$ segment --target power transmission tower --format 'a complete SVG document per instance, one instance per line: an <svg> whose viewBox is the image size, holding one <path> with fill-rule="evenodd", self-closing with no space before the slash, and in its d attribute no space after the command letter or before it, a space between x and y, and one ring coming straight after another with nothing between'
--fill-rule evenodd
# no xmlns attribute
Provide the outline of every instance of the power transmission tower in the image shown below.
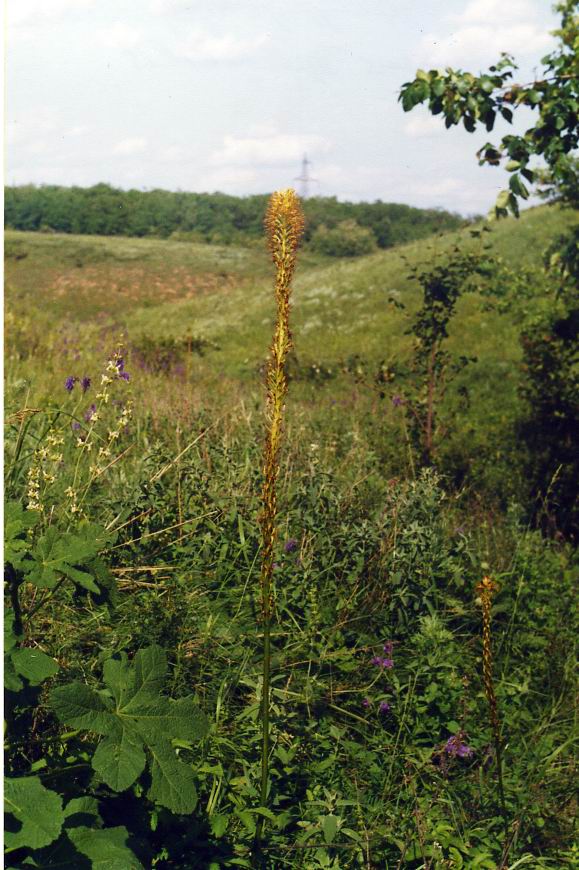
<svg viewBox="0 0 579 870"><path fill-rule="evenodd" d="M294 180L301 182L300 195L302 199L306 199L309 194L309 186L311 182L316 182L316 180L309 175L308 167L312 165L311 161L309 161L306 154L304 154L300 176L296 177Z"/></svg>

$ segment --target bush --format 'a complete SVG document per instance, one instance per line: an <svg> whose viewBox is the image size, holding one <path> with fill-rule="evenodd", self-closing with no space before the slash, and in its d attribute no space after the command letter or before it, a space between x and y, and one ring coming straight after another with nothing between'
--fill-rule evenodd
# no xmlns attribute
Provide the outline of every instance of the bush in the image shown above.
<svg viewBox="0 0 579 870"><path fill-rule="evenodd" d="M360 256L371 253L376 249L376 240L373 232L369 229L359 226L356 221L348 220L339 223L333 228L329 229L325 224L320 225L313 235L311 244L314 249L329 256L340 257L351 257Z"/></svg>

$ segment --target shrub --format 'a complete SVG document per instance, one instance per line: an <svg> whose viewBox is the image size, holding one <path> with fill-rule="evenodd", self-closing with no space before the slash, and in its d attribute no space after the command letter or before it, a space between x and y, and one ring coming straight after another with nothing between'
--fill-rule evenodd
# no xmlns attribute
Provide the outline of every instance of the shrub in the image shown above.
<svg viewBox="0 0 579 870"><path fill-rule="evenodd" d="M329 229L325 224L320 225L312 237L312 247L319 252L334 257L351 257L360 256L371 253L376 249L376 240L373 232L369 229L361 227L356 221L349 220L338 223L334 228Z"/></svg>

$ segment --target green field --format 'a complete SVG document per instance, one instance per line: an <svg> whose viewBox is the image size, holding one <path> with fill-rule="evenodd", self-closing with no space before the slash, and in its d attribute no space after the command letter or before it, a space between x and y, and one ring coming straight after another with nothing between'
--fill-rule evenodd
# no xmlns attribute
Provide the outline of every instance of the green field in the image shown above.
<svg viewBox="0 0 579 870"><path fill-rule="evenodd" d="M108 868L376 868L575 867L573 762L572 597L579 570L575 551L561 539L550 541L531 526L525 486L525 457L515 429L523 411L520 331L545 305L544 252L578 215L551 204L493 225L492 232L473 235L471 228L350 260L329 259L306 249L299 255L291 312L294 343L280 475L273 642L271 783L268 808L258 809L262 627L259 614L260 498L264 420L264 367L276 312L267 248L208 245L162 240L6 232L5 321L6 494L10 507L12 610L22 608L22 646L44 653L58 665L28 704L14 703L8 716L25 737L7 744L9 768L80 800L89 819L98 802L103 830L124 825L139 863L111 841ZM164 791L147 768L122 789L90 758L105 728L51 698L72 678L94 690L92 704L126 690L121 653L133 656L153 644L164 646L169 664L164 692L179 700L191 695L210 723L201 743L174 733ZM422 297L410 269L425 270L451 255L457 245L500 265L520 294L501 297L501 286L462 295L449 329L448 352L472 358L440 398L440 417L449 421L432 466L421 470L400 398L408 389L413 340L408 330ZM482 669L480 580L490 574L498 584L492 610L493 670L503 737L505 802L501 800ZM39 841L32 866L89 867L61 840ZM255 853L255 826L260 813L266 818L267 848ZM16 843L12 866L30 866ZM172 780L175 757L188 772ZM158 731L145 744L154 759ZM103 687L103 669L118 680Z"/></svg>

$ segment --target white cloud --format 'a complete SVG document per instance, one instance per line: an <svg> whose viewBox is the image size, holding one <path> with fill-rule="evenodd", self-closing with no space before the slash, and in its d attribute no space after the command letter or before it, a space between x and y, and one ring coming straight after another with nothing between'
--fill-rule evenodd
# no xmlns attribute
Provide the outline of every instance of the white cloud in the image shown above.
<svg viewBox="0 0 579 870"><path fill-rule="evenodd" d="M243 57L249 56L259 49L268 39L267 35L263 33L248 39L244 39L228 34L217 36L199 29L189 31L174 47L173 51L176 56L187 59L215 60L220 61L237 59Z"/></svg>
<svg viewBox="0 0 579 870"><path fill-rule="evenodd" d="M225 191L229 193L244 193L248 188L252 188L259 178L257 171L247 168L233 167L223 167L225 168L213 169L199 174L196 179L196 183L197 189L209 192L218 191Z"/></svg>
<svg viewBox="0 0 579 870"><path fill-rule="evenodd" d="M124 156L130 156L141 153L147 148L147 140L141 137L125 138L118 142L113 149L113 153Z"/></svg>
<svg viewBox="0 0 579 870"><path fill-rule="evenodd" d="M78 137L86 135L91 129L86 125L77 125L65 131L66 136L74 137Z"/></svg>
<svg viewBox="0 0 579 870"><path fill-rule="evenodd" d="M45 139L53 134L58 128L58 121L57 114L52 108L44 107L25 116L21 115L7 121L6 128L6 138L7 144L16 146L20 148L33 146L37 142Z"/></svg>
<svg viewBox="0 0 579 870"><path fill-rule="evenodd" d="M404 123L403 128L404 132L411 138L429 138L438 135L446 131L440 117L434 117L431 115L424 115L416 114L416 116L411 118Z"/></svg>
<svg viewBox="0 0 579 870"><path fill-rule="evenodd" d="M129 25L122 21L116 20L112 25L101 32L100 35L101 40L107 47L115 49L127 50L133 48L142 41L143 35L140 29Z"/></svg>
<svg viewBox="0 0 579 870"><path fill-rule="evenodd" d="M174 11L191 10L193 5L193 0L151 0L149 8L154 15L162 15Z"/></svg>
<svg viewBox="0 0 579 870"><path fill-rule="evenodd" d="M446 37L431 32L422 38L414 55L422 63L434 66L486 64L498 59L501 52L507 52L516 56L525 55L537 55L547 49L552 42L552 38L546 31L536 5L530 0L512 0L507 4L502 0L471 0L460 14L448 18L451 31Z"/></svg>
<svg viewBox="0 0 579 870"><path fill-rule="evenodd" d="M96 5L96 0L8 0L6 7L8 22L12 25L19 25L37 21L41 18L56 18L72 12L82 11Z"/></svg>
<svg viewBox="0 0 579 870"><path fill-rule="evenodd" d="M224 165L231 164L235 165L256 163L263 164L276 164L297 161L307 152L320 151L327 152L331 145L325 138L315 135L307 135L285 134L271 132L261 136L245 137L225 136L223 143L223 147L213 154L210 162L215 165Z"/></svg>

